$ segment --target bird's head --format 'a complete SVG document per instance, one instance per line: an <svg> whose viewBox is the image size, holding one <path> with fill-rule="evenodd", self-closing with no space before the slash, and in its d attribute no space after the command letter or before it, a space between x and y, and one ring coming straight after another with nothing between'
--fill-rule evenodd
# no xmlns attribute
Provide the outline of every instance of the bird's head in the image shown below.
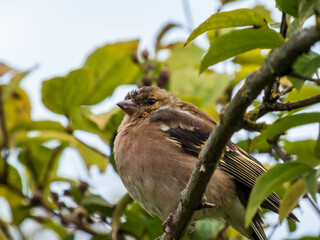
<svg viewBox="0 0 320 240"><path fill-rule="evenodd" d="M126 95L125 100L118 103L117 104L120 108L130 116L142 117L146 117L148 116L162 107L168 106L174 103L177 98L174 95L170 94L164 90L156 87L144 87L137 90L133 90Z"/></svg>

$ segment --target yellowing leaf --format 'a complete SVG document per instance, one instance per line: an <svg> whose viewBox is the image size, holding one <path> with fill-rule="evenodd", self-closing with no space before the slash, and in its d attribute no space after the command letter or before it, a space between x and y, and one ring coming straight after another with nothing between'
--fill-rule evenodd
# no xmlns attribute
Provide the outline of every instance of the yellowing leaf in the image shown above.
<svg viewBox="0 0 320 240"><path fill-rule="evenodd" d="M261 27L256 29L254 28L250 28L235 30L229 33L223 35L217 38L210 43L210 46L203 58L201 64L200 72L202 72L210 66L227 59L250 50L258 48L263 49L271 49L279 46L283 43L283 39L280 34L271 29Z"/></svg>
<svg viewBox="0 0 320 240"><path fill-rule="evenodd" d="M279 209L279 217L281 223L290 213L296 206L297 205L300 198L302 196L306 193L306 187L304 179L300 178L293 184L289 187L283 197L282 202Z"/></svg>
<svg viewBox="0 0 320 240"><path fill-rule="evenodd" d="M220 12L212 15L204 22L197 27L190 35L185 44L186 45L198 36L205 32L209 30L224 28L235 27L247 26L264 27L268 27L266 22L264 18L256 12L252 10L248 9L238 9L233 11L225 12Z"/></svg>

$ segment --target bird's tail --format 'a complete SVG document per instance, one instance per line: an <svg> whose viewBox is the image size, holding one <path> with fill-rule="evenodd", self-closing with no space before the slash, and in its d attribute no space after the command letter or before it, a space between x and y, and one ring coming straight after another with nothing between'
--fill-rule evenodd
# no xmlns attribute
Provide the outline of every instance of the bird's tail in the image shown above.
<svg viewBox="0 0 320 240"><path fill-rule="evenodd" d="M252 232L251 239L254 240L267 240L267 238L264 231L262 227L263 222L259 214L256 214L254 218L252 220L250 224L252 229L253 229L253 234Z"/></svg>

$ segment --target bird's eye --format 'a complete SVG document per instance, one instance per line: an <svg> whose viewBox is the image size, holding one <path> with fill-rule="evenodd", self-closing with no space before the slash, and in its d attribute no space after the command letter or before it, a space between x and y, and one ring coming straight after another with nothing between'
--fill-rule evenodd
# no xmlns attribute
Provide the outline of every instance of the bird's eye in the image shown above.
<svg viewBox="0 0 320 240"><path fill-rule="evenodd" d="M157 101L153 98L149 98L148 100L148 104L151 105L152 105Z"/></svg>

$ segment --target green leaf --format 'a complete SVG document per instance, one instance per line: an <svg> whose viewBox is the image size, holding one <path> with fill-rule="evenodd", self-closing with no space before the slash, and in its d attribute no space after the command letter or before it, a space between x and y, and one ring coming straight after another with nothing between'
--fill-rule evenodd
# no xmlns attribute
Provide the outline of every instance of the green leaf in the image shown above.
<svg viewBox="0 0 320 240"><path fill-rule="evenodd" d="M245 219L245 225L249 227L252 217L253 217L263 201L267 197L281 185L285 182L290 181L311 170L312 168L308 165L296 162L287 162L283 164L279 164L272 168L267 172L262 175L257 181L250 195L249 202L248 201L247 211Z"/></svg>
<svg viewBox="0 0 320 240"><path fill-rule="evenodd" d="M21 124L27 121L30 121L31 115L31 106L29 98L27 94L22 89L18 88L16 91L12 92L12 93L9 98L7 98L4 102L4 114L6 118L6 129L9 131L17 125ZM0 132L0 142L3 139ZM2 91L4 86L0 86Z"/></svg>
<svg viewBox="0 0 320 240"><path fill-rule="evenodd" d="M161 41L164 36L173 28L178 27L179 27L181 26L176 24L170 23L168 24L167 24L163 27L158 35L157 35L155 47L155 52L157 53L161 48Z"/></svg>
<svg viewBox="0 0 320 240"><path fill-rule="evenodd" d="M74 234L70 234L67 236L62 240L74 240L75 238Z"/></svg>
<svg viewBox="0 0 320 240"><path fill-rule="evenodd" d="M298 18L300 25L304 25L303 24L310 16L314 15L315 11L316 10L320 11L320 1L318 0L301 0L299 1L298 14Z"/></svg>
<svg viewBox="0 0 320 240"><path fill-rule="evenodd" d="M267 139L271 137L275 136L291 128L306 124L317 122L320 122L320 113L316 112L312 113L304 113L292 115L287 116L281 119L280 119L273 124L266 128L260 135L253 139L251 146L251 148L254 148L259 144L263 143Z"/></svg>
<svg viewBox="0 0 320 240"><path fill-rule="evenodd" d="M288 226L290 233L294 232L295 231L297 227L296 222L292 221L287 221Z"/></svg>
<svg viewBox="0 0 320 240"><path fill-rule="evenodd" d="M99 169L101 172L105 171L109 161L108 157L102 154L97 150L86 145L81 143L77 143L75 146L75 147L79 152L84 161L85 164L88 170L92 165L96 165Z"/></svg>
<svg viewBox="0 0 320 240"><path fill-rule="evenodd" d="M314 150L314 155L320 162L320 123L319 126L319 133L318 138L316 142L316 144Z"/></svg>
<svg viewBox="0 0 320 240"><path fill-rule="evenodd" d="M197 98L197 102L202 102L202 106L198 106L203 110L214 103L224 89L229 85L231 78L228 74L218 74L208 70L199 76L199 71L200 59L204 52L201 48L191 44L183 49L181 45L177 45L172 51L170 56L166 62L171 73L169 84L169 91L186 99L193 99Z"/></svg>
<svg viewBox="0 0 320 240"><path fill-rule="evenodd" d="M279 217L281 223L291 212L297 205L300 198L302 196L306 193L306 187L304 179L300 178L293 184L288 188L282 200L282 202L279 208Z"/></svg>
<svg viewBox="0 0 320 240"><path fill-rule="evenodd" d="M297 17L298 16L299 0L276 0L276 4L279 9L284 12L295 17Z"/></svg>
<svg viewBox="0 0 320 240"><path fill-rule="evenodd" d="M56 172L57 172L60 157L62 152L60 151L58 155L54 156L55 149L51 149L41 145L29 143L25 148L23 148L18 157L19 161L28 169L29 169L31 174L33 178L36 182L36 184L42 184L44 181L44 179L47 179L47 184L50 184L51 180L57 176ZM49 166L51 170L47 171L47 169ZM53 160L52 157L56 157ZM49 186L43 186L45 188Z"/></svg>
<svg viewBox="0 0 320 240"><path fill-rule="evenodd" d="M8 85L4 86L3 99L4 100L8 99L12 94L13 93L19 88L19 85L21 81L29 72L18 72L13 76Z"/></svg>
<svg viewBox="0 0 320 240"><path fill-rule="evenodd" d="M43 226L44 226L52 230L62 239L66 238L68 236L68 232L67 232L66 228L65 228L61 225L57 223L52 220L48 219L45 220L41 222Z"/></svg>
<svg viewBox="0 0 320 240"><path fill-rule="evenodd" d="M139 69L136 64L133 63L131 59L131 54L137 51L138 45L138 40L133 40L135 41L120 42L113 44L108 44L96 50L88 57L84 66L87 70L88 69L93 72L94 76L94 84L86 98L86 100L82 103L86 105L91 105L96 104L100 102L113 93L114 89L120 85L126 84L130 84L134 83L137 76L139 72Z"/></svg>
<svg viewBox="0 0 320 240"><path fill-rule="evenodd" d="M265 61L265 56L262 55L260 49L256 49L249 51L236 56L233 60L234 63L237 63L243 65L262 65Z"/></svg>
<svg viewBox="0 0 320 240"><path fill-rule="evenodd" d="M266 22L264 18L259 14L255 11L248 9L238 9L233 11L225 12L221 12L211 15L206 21L201 24L191 33L189 37L185 43L185 45L189 44L190 42L198 36L207 31L215 29L234 27L250 26L259 27L268 27Z"/></svg>
<svg viewBox="0 0 320 240"><path fill-rule="evenodd" d="M15 187L21 191L22 191L22 180L20 175L16 168L9 164L8 163L7 175L8 173L7 178L9 179L7 179L9 184ZM4 159L0 158L0 173L3 173L5 165L4 163ZM10 201L10 199L7 200Z"/></svg>
<svg viewBox="0 0 320 240"><path fill-rule="evenodd" d="M42 99L45 106L50 110L55 113L61 114L66 116L70 115L70 112L76 108L84 103L85 99L92 88L94 82L93 73L86 69L81 69L70 72L66 77L57 77L43 82L42 89Z"/></svg>
<svg viewBox="0 0 320 240"><path fill-rule="evenodd" d="M304 179L305 179L306 186L308 191L316 203L316 201L317 183L317 171L315 168L308 173L306 175Z"/></svg>
<svg viewBox="0 0 320 240"><path fill-rule="evenodd" d="M313 167L315 167L319 165L320 164L320 160L316 158L313 154L309 153L313 153L316 145L316 141L312 140L304 140L302 141L294 141L296 142L283 141L284 143L284 147L285 151L291 154L297 155L297 161L298 161L302 163L307 164Z"/></svg>
<svg viewBox="0 0 320 240"><path fill-rule="evenodd" d="M298 91L295 89L293 90L285 97L284 102L297 101L320 94L320 88L317 86L313 84L304 84L302 88ZM300 81L301 83L301 80Z"/></svg>
<svg viewBox="0 0 320 240"><path fill-rule="evenodd" d="M229 33L223 35L217 38L210 43L210 46L203 58L201 64L200 72L202 72L210 66L227 59L250 50L258 48L265 49L272 49L279 46L283 43L283 39L281 35L272 29L260 27L261 28L250 28L235 30Z"/></svg>
<svg viewBox="0 0 320 240"><path fill-rule="evenodd" d="M66 128L61 125L61 123L53 121L45 120L41 121L27 121L20 124L18 124L12 129L12 133L13 132L21 130L31 131L44 130L49 130L61 132L65 132L66 130Z"/></svg>
<svg viewBox="0 0 320 240"><path fill-rule="evenodd" d="M95 213L99 212L103 214L104 216L111 217L114 209L114 207L108 202L99 195L89 193L82 197L80 203L80 204L85 207L89 214Z"/></svg>
<svg viewBox="0 0 320 240"><path fill-rule="evenodd" d="M299 57L296 62L293 66L294 71L301 76L312 77L314 73L316 73L318 69L320 66L320 55L314 52L311 51L307 54L305 54ZM294 77L289 77L290 82L291 81L295 88L300 89L304 83L304 81L300 79L298 79Z"/></svg>

